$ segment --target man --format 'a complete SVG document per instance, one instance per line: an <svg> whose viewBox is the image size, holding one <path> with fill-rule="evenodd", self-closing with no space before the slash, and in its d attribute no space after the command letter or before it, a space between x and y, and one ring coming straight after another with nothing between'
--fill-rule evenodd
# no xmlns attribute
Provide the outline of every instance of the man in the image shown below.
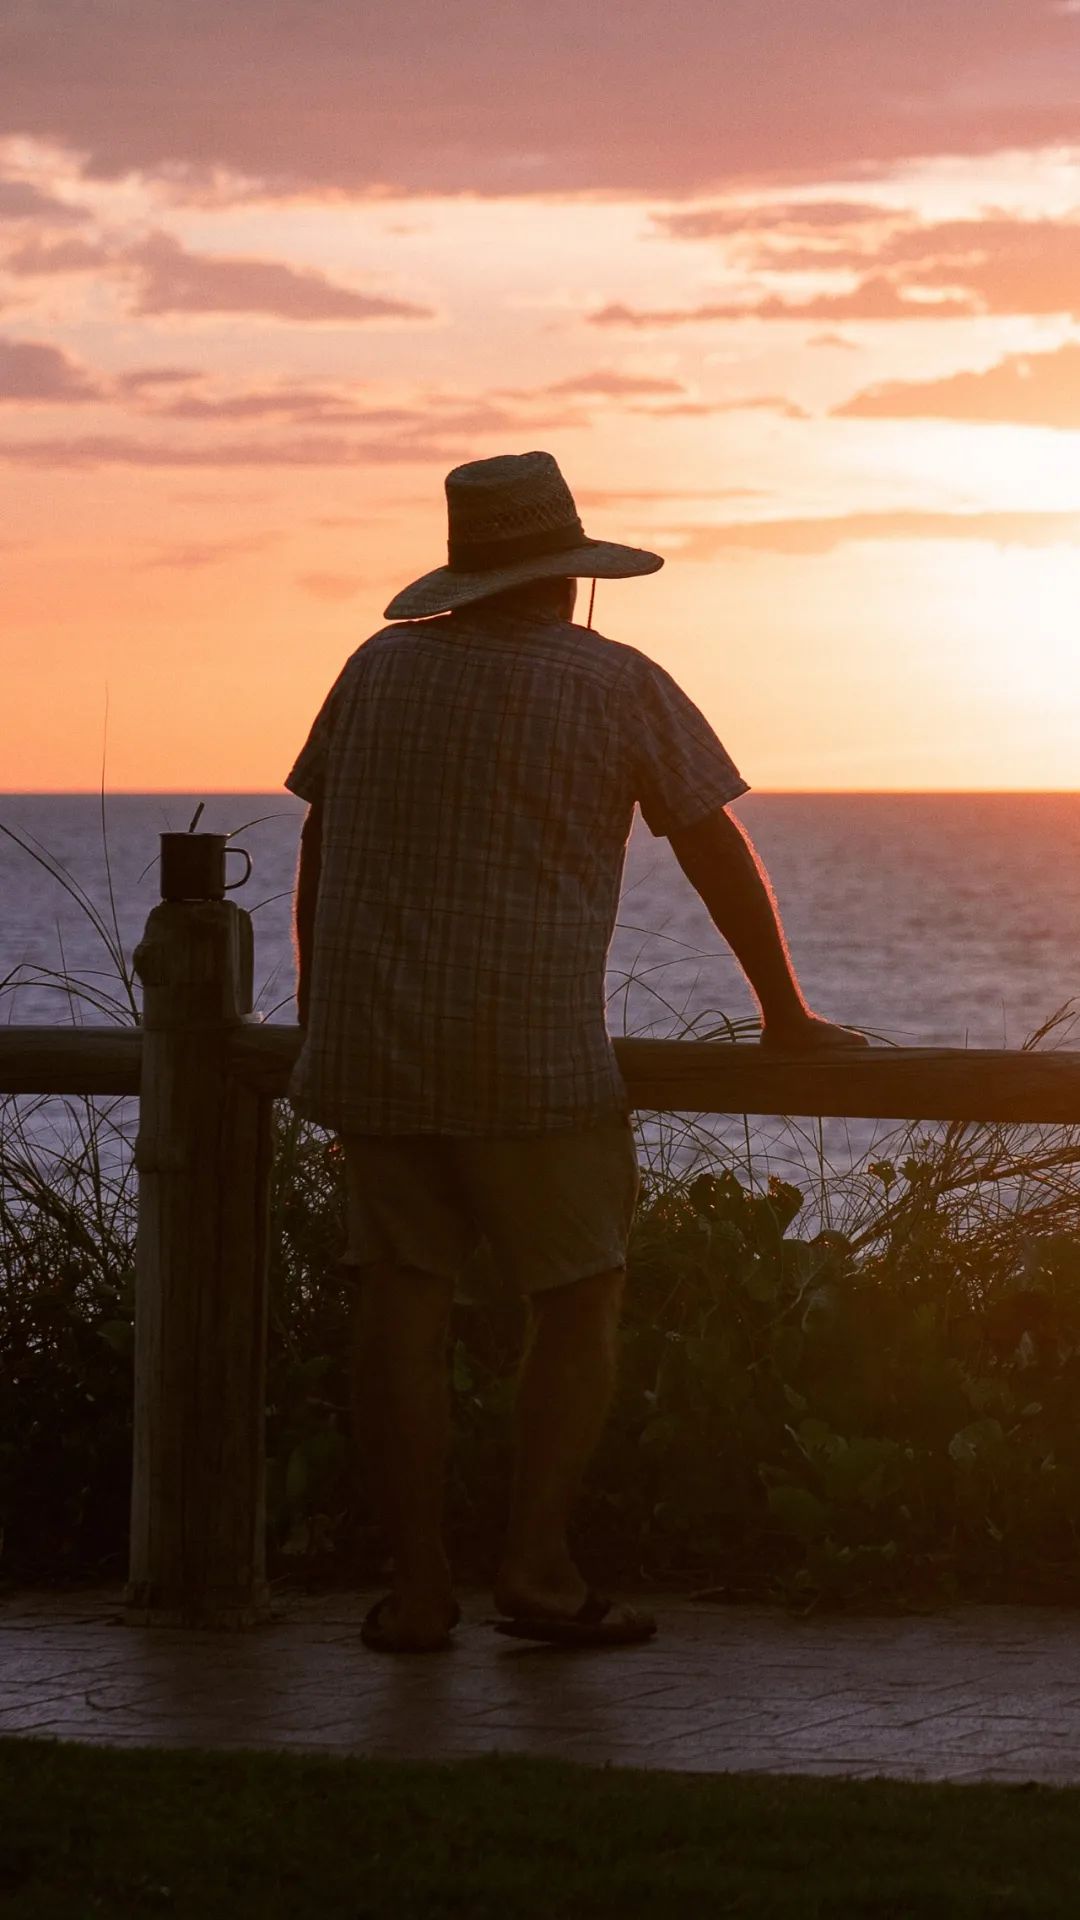
<svg viewBox="0 0 1080 1920"><path fill-rule="evenodd" d="M468 463L448 475L449 562L402 591L385 611L395 623L360 646L337 679L286 785L311 805L302 836L297 908L300 1019L306 1035L290 1091L299 1111L343 1135L352 1262L361 1269L357 1346L366 1448L394 1558L395 1588L368 1613L362 1637L380 1650L421 1651L445 1646L459 1617L441 1531L449 1416L445 1339L456 1280L481 1236L531 1307L531 1333L518 1385L516 1485L495 1595L503 1632L596 1645L644 1639L656 1630L652 1617L591 1592L566 1542L571 1503L610 1406L627 1241L639 1181L625 1093L605 1024L605 968L635 802L654 833L665 837L744 969L761 1006L765 1041L793 1049L862 1043L808 1011L793 973L767 882L748 840L724 809L747 787L702 714L654 661L572 622L577 580L644 575L664 564L657 554L587 538L555 459L539 452Z"/></svg>

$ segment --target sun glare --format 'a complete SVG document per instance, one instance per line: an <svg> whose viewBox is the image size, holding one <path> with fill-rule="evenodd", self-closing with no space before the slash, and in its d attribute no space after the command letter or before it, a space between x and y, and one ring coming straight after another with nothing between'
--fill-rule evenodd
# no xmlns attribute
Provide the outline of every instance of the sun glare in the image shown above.
<svg viewBox="0 0 1080 1920"><path fill-rule="evenodd" d="M1076 733L1076 763L1072 778L1080 783L1080 550L1066 546L1039 551L973 549L966 562L970 594L970 624L975 634L985 634L975 667L1016 708L1043 715L1055 732L1067 715Z"/></svg>

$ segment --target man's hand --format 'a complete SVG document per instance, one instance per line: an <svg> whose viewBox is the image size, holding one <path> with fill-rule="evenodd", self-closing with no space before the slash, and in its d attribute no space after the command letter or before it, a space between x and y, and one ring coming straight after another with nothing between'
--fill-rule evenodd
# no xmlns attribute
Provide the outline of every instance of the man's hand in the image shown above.
<svg viewBox="0 0 1080 1920"><path fill-rule="evenodd" d="M763 1028L759 1044L766 1048L777 1051L799 1052L864 1048L868 1045L867 1036L850 1028L826 1020L808 1011L803 1016L793 1019L789 1017L782 1022L772 1022Z"/></svg>

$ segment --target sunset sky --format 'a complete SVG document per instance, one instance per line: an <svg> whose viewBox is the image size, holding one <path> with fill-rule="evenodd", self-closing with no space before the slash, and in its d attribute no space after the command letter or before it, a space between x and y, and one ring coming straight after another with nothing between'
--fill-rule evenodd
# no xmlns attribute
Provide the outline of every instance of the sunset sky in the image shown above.
<svg viewBox="0 0 1080 1920"><path fill-rule="evenodd" d="M557 455L592 534L658 548L668 565L652 578L599 586L596 626L658 658L701 704L754 788L1080 787L1080 0L624 0L587 7L551 0L0 0L0 462L3 468L0 789L83 789L98 782L108 706L107 780L113 790L277 788L331 680L397 588L445 558L444 473L460 460L541 446Z"/></svg>

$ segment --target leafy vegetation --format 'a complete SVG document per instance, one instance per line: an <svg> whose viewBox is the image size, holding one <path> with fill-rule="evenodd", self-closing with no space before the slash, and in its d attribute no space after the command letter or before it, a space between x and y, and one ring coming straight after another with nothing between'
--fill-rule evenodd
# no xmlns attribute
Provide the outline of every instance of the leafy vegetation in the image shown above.
<svg viewBox="0 0 1080 1920"><path fill-rule="evenodd" d="M838 1173L821 1149L805 1181L762 1177L676 1116L641 1142L646 1177L633 1236L618 1399L580 1505L580 1549L592 1574L808 1604L848 1601L920 1604L955 1595L1072 1597L1080 1574L1080 1211L1080 1137L1061 1130L964 1126L908 1129L875 1157ZM130 1469L134 1219L131 1103L3 1101L0 1110L0 1573L12 1579L123 1572ZM276 1572L351 1578L373 1572L381 1554L354 1445L350 1353L352 1283L339 1264L344 1235L339 1146L280 1106L275 1121L268 1415L270 1548ZM526 1314L482 1261L470 1280L483 1304L455 1309L451 1365L457 1431L448 1520L461 1573L484 1580L492 1569L507 1502L515 1376ZM79 1014L131 1022L138 1002L112 910L88 905L115 982L39 974ZM746 1028L711 1015L712 1029L739 1043ZM1052 1044L1069 1031L1059 1017L1031 1043ZM83 904L82 888L54 864L49 870Z"/></svg>
<svg viewBox="0 0 1080 1920"><path fill-rule="evenodd" d="M595 1573L805 1603L871 1598L920 1603L957 1594L1065 1596L1080 1576L1080 1432L1073 1414L1080 1383L1080 1226L1072 1139L956 1127L907 1137L902 1162L875 1161L849 1182L847 1226L798 1232L807 1207L798 1187L774 1178L757 1191L731 1169L647 1177L633 1238L618 1398L580 1509L581 1548ZM78 1146L46 1161L13 1102L0 1124L0 1495L9 1577L48 1576L123 1568L130 1450L134 1197L127 1161L106 1172L123 1114L70 1109ZM335 1142L282 1108L277 1112L268 1412L270 1545L277 1570L348 1576L373 1569L380 1554L351 1437L350 1281L342 1269L341 1155ZM483 1304L455 1309L451 1365L457 1431L449 1520L462 1572L482 1580L490 1571L506 1508L515 1376L525 1312L484 1265L472 1278Z"/></svg>

